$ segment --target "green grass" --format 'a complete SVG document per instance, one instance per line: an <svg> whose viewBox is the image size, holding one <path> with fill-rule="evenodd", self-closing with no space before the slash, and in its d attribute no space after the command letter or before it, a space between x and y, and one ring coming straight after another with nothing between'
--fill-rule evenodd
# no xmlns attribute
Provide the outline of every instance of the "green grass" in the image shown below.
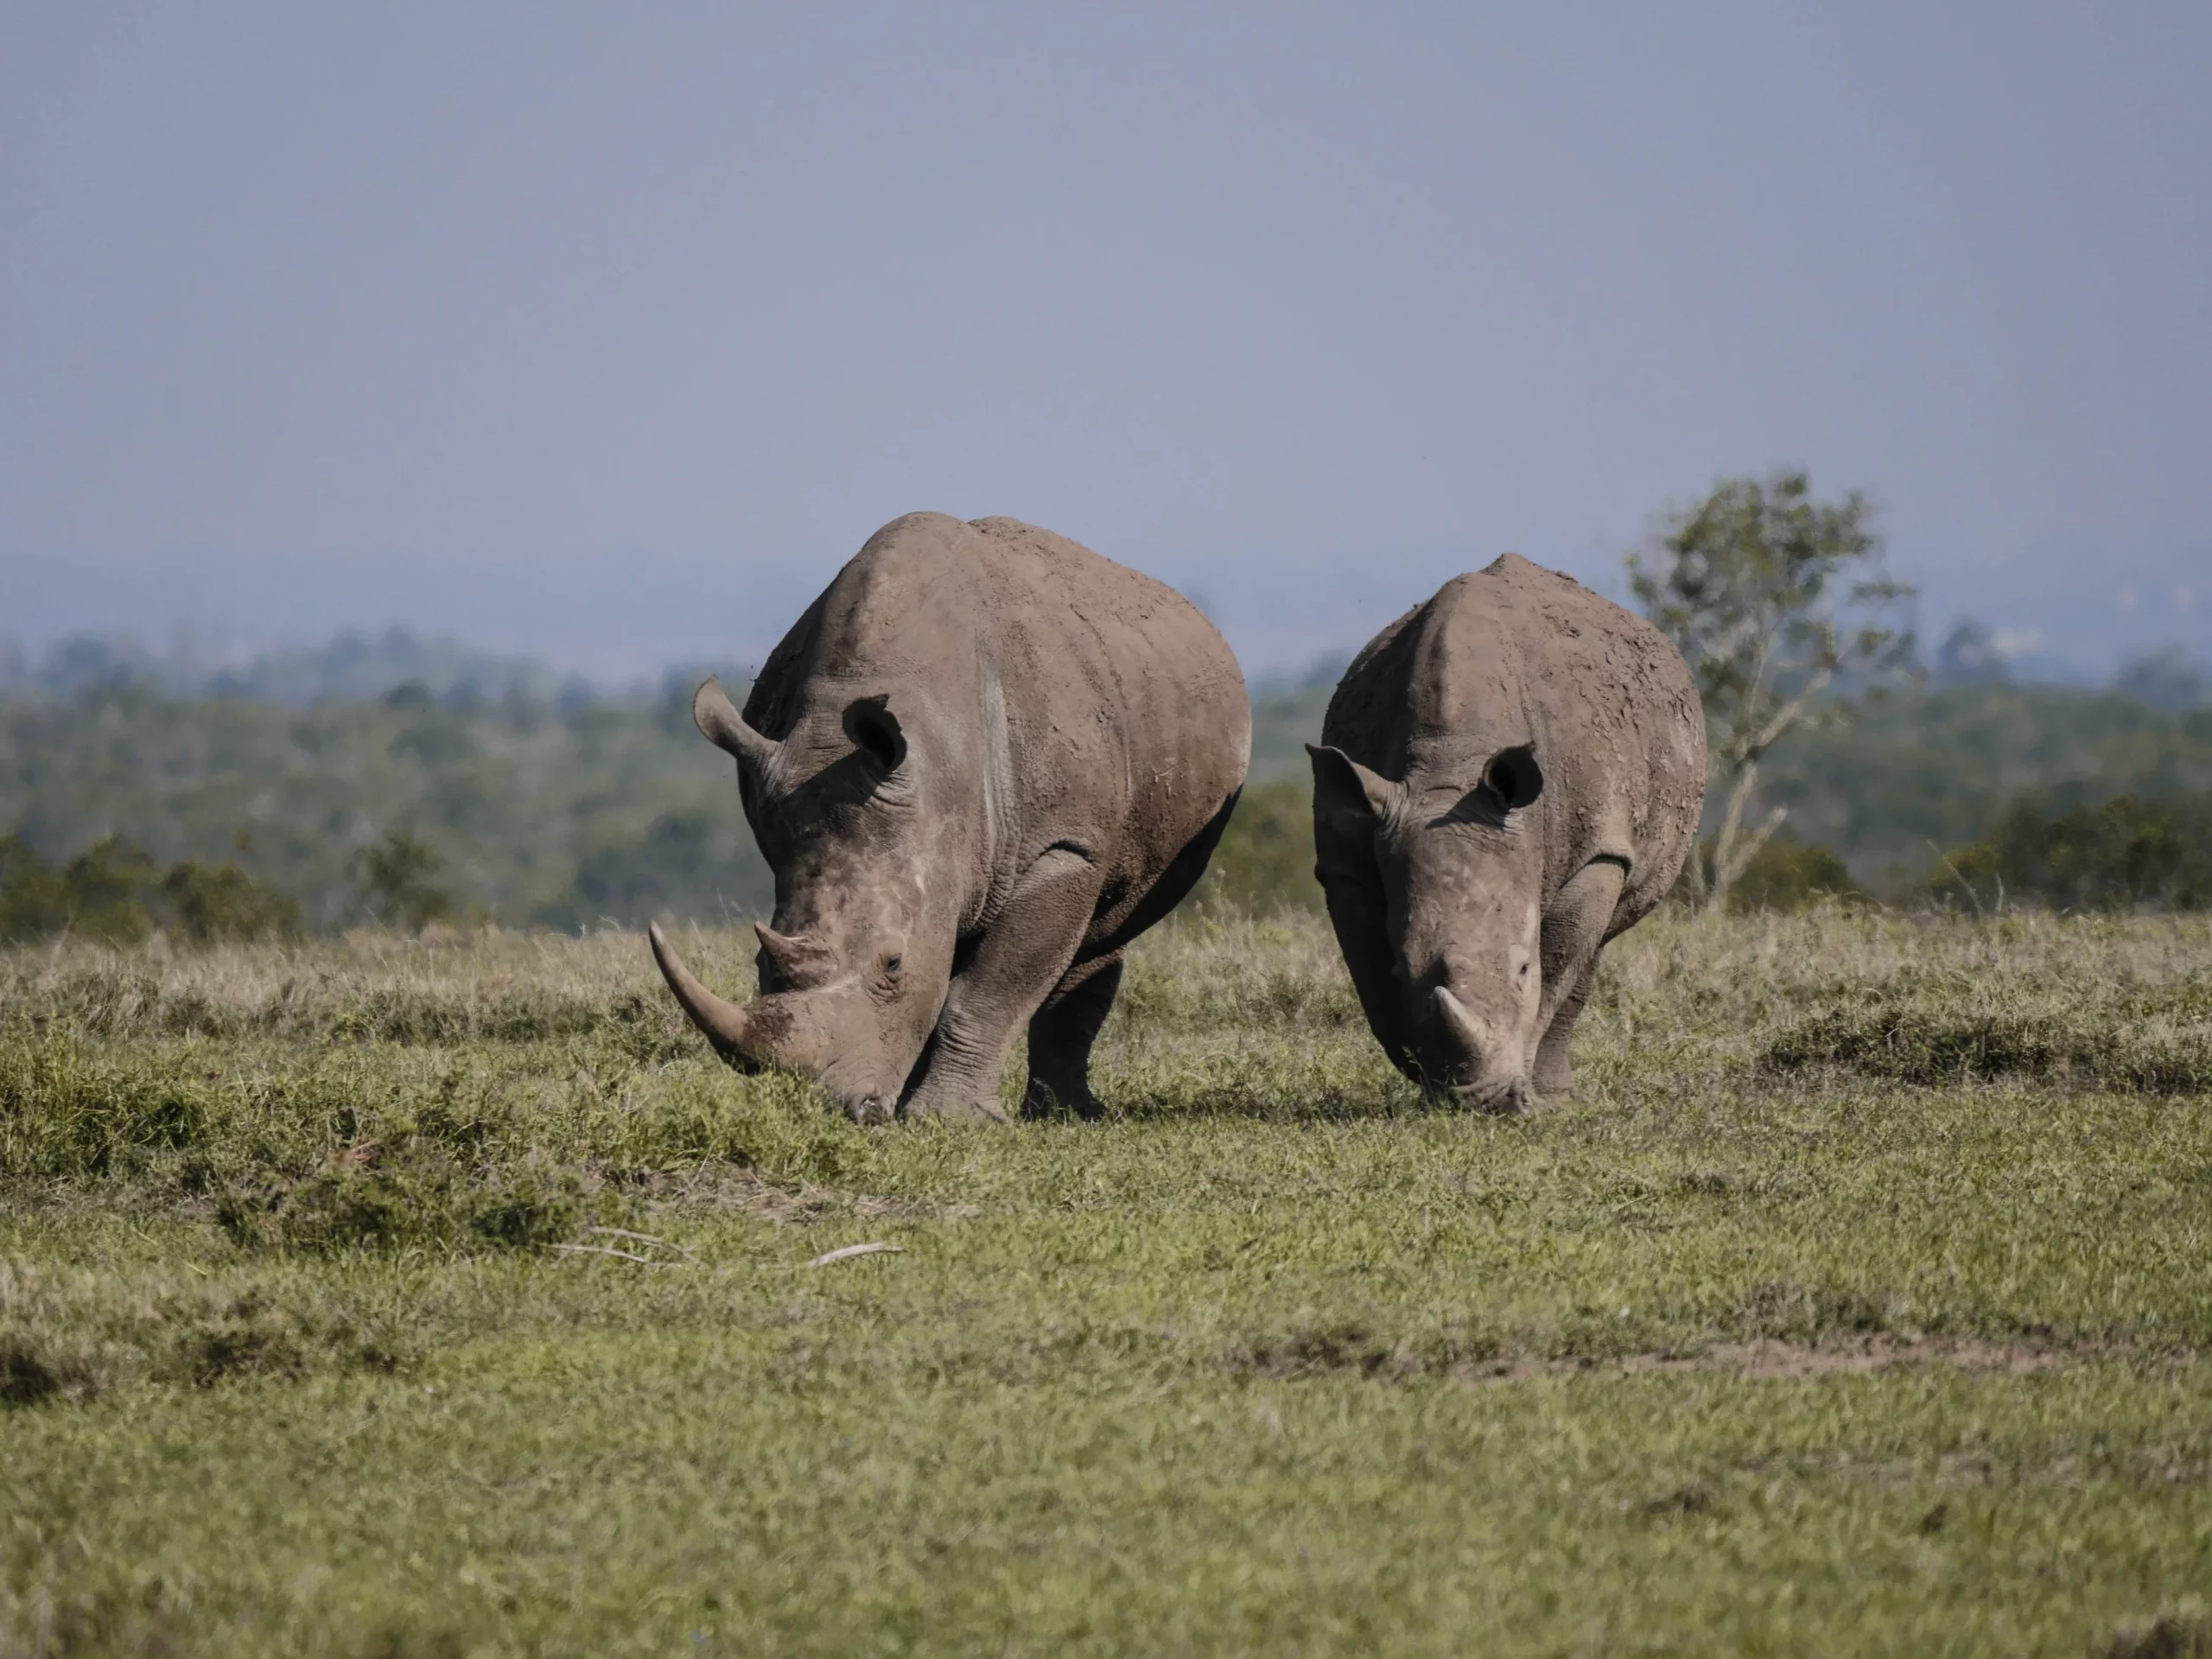
<svg viewBox="0 0 2212 1659"><path fill-rule="evenodd" d="M0 957L0 1653L2212 1653L2212 926L2200 921L1910 922L1835 912L1760 920L1658 919L1615 946L1578 1051L1581 1097L1520 1122L1428 1111L1380 1058L1318 925L1179 926L1141 949L1097 1067L1110 1119L976 1132L849 1127L791 1079L738 1077L704 1058L666 1002L635 938L488 935L442 946L374 938L170 957L68 947ZM695 943L721 982L741 982L742 941L713 933ZM903 1249L809 1268L831 1248L871 1240Z"/></svg>

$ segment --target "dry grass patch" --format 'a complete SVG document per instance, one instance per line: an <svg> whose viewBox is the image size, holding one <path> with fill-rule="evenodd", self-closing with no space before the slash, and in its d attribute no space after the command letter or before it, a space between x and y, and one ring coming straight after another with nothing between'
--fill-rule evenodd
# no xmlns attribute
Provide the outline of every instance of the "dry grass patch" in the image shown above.
<svg viewBox="0 0 2212 1659"><path fill-rule="evenodd" d="M1803 1072L1824 1067L1930 1087L2007 1079L2157 1095L2193 1094L2212 1089L2212 983L2188 982L2094 996L1993 999L1997 1005L1961 1008L1891 996L1816 1015L1789 1031L1767 1048L1764 1063L1779 1072Z"/></svg>
<svg viewBox="0 0 2212 1659"><path fill-rule="evenodd" d="M203 1387L240 1376L295 1378L317 1370L396 1370L415 1351L407 1327L390 1316L365 1319L309 1280L296 1276L213 1279L182 1272L152 1270L122 1274L0 1261L0 1406L16 1408L97 1399L124 1386L151 1382Z"/></svg>

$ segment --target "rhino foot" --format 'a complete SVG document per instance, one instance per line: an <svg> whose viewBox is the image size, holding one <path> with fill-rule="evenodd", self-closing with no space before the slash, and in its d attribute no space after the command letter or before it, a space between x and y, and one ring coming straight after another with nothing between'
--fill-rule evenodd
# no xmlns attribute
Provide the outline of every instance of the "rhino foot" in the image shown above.
<svg viewBox="0 0 2212 1659"><path fill-rule="evenodd" d="M1573 1099L1578 1090L1571 1071L1562 1059L1555 1067L1539 1067L1532 1078L1533 1092L1539 1104Z"/></svg>
<svg viewBox="0 0 2212 1659"><path fill-rule="evenodd" d="M899 1115L910 1122L935 1121L950 1124L1004 1123L1008 1120L995 1090L988 1094L931 1090L925 1087L903 1102Z"/></svg>
<svg viewBox="0 0 2212 1659"><path fill-rule="evenodd" d="M1526 1081L1517 1080L1500 1090L1429 1086L1424 1090L1428 1103L1434 1107L1452 1110L1469 1111L1496 1117L1527 1116L1548 1103L1542 1096Z"/></svg>
<svg viewBox="0 0 2212 1659"><path fill-rule="evenodd" d="M1032 1120L1046 1119L1068 1113L1086 1122L1098 1121L1105 1116L1105 1107L1086 1084L1057 1090L1033 1076L1027 1085L1022 1107L1022 1117Z"/></svg>

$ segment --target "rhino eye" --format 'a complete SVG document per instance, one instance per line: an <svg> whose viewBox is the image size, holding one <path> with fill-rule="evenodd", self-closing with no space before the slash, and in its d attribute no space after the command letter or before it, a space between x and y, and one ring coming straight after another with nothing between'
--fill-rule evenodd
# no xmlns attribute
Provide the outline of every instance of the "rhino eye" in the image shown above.
<svg viewBox="0 0 2212 1659"><path fill-rule="evenodd" d="M893 954L884 960L883 971L887 976L896 976L900 973L903 964L902 955Z"/></svg>

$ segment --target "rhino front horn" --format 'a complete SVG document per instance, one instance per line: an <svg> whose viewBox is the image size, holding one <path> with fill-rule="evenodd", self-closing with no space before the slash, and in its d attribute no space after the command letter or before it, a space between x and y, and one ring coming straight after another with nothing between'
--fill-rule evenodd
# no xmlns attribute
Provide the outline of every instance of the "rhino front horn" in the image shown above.
<svg viewBox="0 0 2212 1659"><path fill-rule="evenodd" d="M757 772L766 770L778 754L780 746L747 725L720 686L718 677L709 677L696 689L693 703L694 721L702 733L717 746Z"/></svg>
<svg viewBox="0 0 2212 1659"><path fill-rule="evenodd" d="M716 996L695 976L666 939L657 923L649 927L649 939L657 963L671 991L691 1020L725 1058L750 1067L774 1063L747 1008Z"/></svg>
<svg viewBox="0 0 2212 1659"><path fill-rule="evenodd" d="M1479 1061L1486 1058L1490 1045L1485 1033L1469 1012L1446 987L1439 985L1432 995L1434 1012L1446 1031L1449 1033L1453 1045L1471 1058Z"/></svg>

